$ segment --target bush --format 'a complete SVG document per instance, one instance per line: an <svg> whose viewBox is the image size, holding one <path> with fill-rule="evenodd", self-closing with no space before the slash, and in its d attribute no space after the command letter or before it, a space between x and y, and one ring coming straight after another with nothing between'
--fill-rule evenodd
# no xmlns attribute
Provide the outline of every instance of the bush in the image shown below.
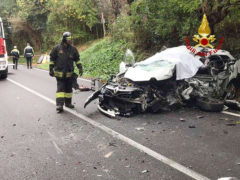
<svg viewBox="0 0 240 180"><path fill-rule="evenodd" d="M118 73L119 69L119 65L122 60L123 60L125 52L127 48L127 44L123 41L112 41L108 38L105 38L91 47L84 51L84 52L80 53L81 61L83 65L84 76L87 77L97 77L106 80L110 77L110 75ZM77 69L74 70L77 72Z"/></svg>

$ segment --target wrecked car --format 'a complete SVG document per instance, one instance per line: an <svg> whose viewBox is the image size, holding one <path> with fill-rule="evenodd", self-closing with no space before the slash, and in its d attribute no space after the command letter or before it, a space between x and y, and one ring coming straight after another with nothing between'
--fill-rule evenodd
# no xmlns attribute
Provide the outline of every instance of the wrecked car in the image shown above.
<svg viewBox="0 0 240 180"><path fill-rule="evenodd" d="M120 72L116 76L112 76L99 90L95 92L85 101L84 108L92 101L98 98L99 102L98 109L103 113L111 117L122 116L130 116L137 113L149 112L157 112L163 110L169 110L193 103L201 109L209 111L222 111L225 102L231 102L235 101L239 79L239 62L227 51L221 50L210 56L202 57L194 54L187 49L186 46L178 46L180 47L168 48L141 62L135 63L133 53L129 50L127 50L124 60L120 65ZM209 49L200 48L199 51L208 51Z"/></svg>

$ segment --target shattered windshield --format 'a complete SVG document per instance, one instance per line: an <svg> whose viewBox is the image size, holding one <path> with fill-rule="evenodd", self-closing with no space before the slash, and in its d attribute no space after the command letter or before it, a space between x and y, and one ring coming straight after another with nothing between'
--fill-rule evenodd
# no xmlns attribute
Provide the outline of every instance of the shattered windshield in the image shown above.
<svg viewBox="0 0 240 180"><path fill-rule="evenodd" d="M160 68L166 68L171 67L176 64L173 63L168 61L162 60L157 60L159 61L155 61L149 64L139 64L135 66L135 67L145 71L151 72L152 71L156 71Z"/></svg>

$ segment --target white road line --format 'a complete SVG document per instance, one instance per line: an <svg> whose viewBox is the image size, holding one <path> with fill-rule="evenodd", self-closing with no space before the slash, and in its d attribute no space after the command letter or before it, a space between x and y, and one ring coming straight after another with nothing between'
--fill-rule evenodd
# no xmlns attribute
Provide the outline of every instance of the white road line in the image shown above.
<svg viewBox="0 0 240 180"><path fill-rule="evenodd" d="M158 160L167 165L173 168L194 179L199 180L210 180L210 179L186 167L170 159L165 156L160 154L155 151L154 151L149 148L144 146L137 142L107 127L102 124L91 119L68 108L65 108L65 110L79 118L100 129L114 137L134 147L142 152L143 152ZM55 105L55 101L45 96L44 96L37 92L13 80L8 78L7 80L8 80L18 86L26 90Z"/></svg>
<svg viewBox="0 0 240 180"><path fill-rule="evenodd" d="M238 117L240 117L240 114L230 112L226 111L222 111L221 113L230 115Z"/></svg>
<svg viewBox="0 0 240 180"><path fill-rule="evenodd" d="M59 147L55 141L55 139L57 139L53 134L48 131L47 131L51 139L51 141L53 144L58 154L63 154L63 152L60 147Z"/></svg>

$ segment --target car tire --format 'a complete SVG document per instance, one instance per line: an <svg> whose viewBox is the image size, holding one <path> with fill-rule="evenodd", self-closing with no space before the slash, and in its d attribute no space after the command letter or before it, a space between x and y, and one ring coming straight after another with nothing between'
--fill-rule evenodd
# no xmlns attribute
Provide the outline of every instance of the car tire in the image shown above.
<svg viewBox="0 0 240 180"><path fill-rule="evenodd" d="M1 79L6 79L7 78L7 74L2 74L1 77Z"/></svg>
<svg viewBox="0 0 240 180"><path fill-rule="evenodd" d="M236 99L237 95L237 89L236 84L238 84L234 82L236 81L231 81L228 85L226 89L226 91L224 95L225 99L230 100Z"/></svg>
<svg viewBox="0 0 240 180"><path fill-rule="evenodd" d="M223 110L224 106L224 102L221 100L213 99L209 100L209 99L198 98L197 100L196 98L196 105L202 110L212 112L219 112Z"/></svg>

